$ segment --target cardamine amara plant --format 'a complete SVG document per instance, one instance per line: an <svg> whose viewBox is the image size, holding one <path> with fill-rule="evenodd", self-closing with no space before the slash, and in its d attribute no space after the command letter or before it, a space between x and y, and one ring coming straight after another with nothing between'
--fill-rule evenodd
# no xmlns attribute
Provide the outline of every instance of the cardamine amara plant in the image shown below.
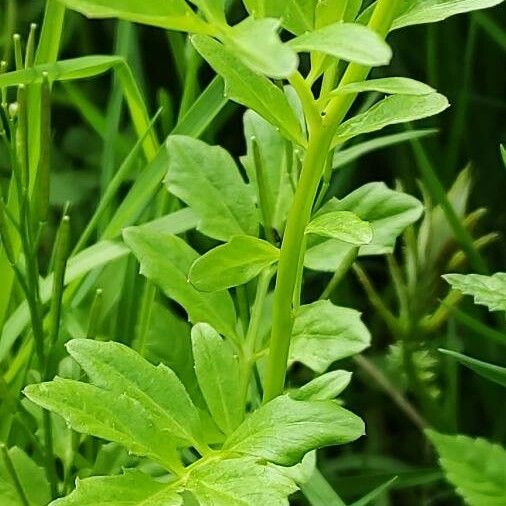
<svg viewBox="0 0 506 506"><path fill-rule="evenodd" d="M127 505L178 506L285 505L299 488L314 505L344 504L316 468L316 449L351 443L367 433L363 420L338 399L351 380L351 372L330 367L337 361L358 355L369 346L372 338L357 309L332 304L329 287L320 294L305 290L305 281L314 271L333 272L332 286L336 286L360 257L391 254L399 236L422 216L423 204L416 198L382 182L366 183L340 199L333 196L332 177L346 161L380 145L414 141L432 132L408 128L405 132L348 146L356 137L435 115L449 107L448 100L429 85L405 76L368 78L372 70L389 65L393 55L387 39L390 32L499 4L500 0L291 0L48 0L39 42L33 26L23 54L19 37L13 40L15 70L3 65L0 80L3 107L0 126L12 173L0 214L2 294L0 300L1 343L2 395L0 498L1 505ZM120 36L116 55L57 59L66 11L74 10L90 18L118 18L126 41L129 21L168 30L174 54L186 54L184 102L179 118L172 122L167 106L151 119L142 92L123 54ZM70 235L72 208L65 208L47 265L40 261L40 246L48 218L50 186L51 103L60 85L110 144L105 144L103 184L99 204L75 245ZM97 76L112 69L118 103L124 98L137 141L117 171L107 154L114 146L122 105L110 107L106 124L75 87L74 81ZM427 432L440 454L451 481L473 505L504 504L504 489L494 470L470 491L459 482L459 453L447 435ZM245 107L243 122L246 153L238 160L224 148L199 139L229 100ZM198 99L192 90L202 60L214 77ZM459 356L464 364L504 384L504 372ZM107 310L120 299L123 306L119 321L107 322ZM355 504L368 504L390 485L388 481ZM35 457L11 443L19 432ZM450 276L447 281L467 292L468 281ZM304 381L286 380L290 371L304 369ZM116 329L105 340L98 329L101 325ZM162 123L165 141L159 144L157 122ZM504 449L494 446L498 459L504 461Z"/></svg>

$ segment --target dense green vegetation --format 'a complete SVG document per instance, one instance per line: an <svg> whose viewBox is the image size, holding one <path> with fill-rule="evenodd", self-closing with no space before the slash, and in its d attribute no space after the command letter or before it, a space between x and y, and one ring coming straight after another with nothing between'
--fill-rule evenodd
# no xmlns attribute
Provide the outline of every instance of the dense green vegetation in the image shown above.
<svg viewBox="0 0 506 506"><path fill-rule="evenodd" d="M503 147L506 100L504 6L499 0L211 0L1 0L0 11L0 506L251 505L443 505L500 506L506 504L505 395L506 297L505 248L501 233L505 228L506 151Z"/></svg>

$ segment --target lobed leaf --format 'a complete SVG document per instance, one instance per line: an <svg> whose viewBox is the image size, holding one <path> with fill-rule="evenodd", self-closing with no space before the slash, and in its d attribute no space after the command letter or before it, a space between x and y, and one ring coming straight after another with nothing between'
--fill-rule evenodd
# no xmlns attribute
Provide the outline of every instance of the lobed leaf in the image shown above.
<svg viewBox="0 0 506 506"><path fill-rule="evenodd" d="M128 470L123 474L116 476L96 476L84 479L78 479L75 488L72 493L65 497L51 502L50 506L95 506L99 504L106 506L179 506L183 503L182 497L165 483L159 482L137 470Z"/></svg>
<svg viewBox="0 0 506 506"><path fill-rule="evenodd" d="M154 366L132 349L122 344L114 342L99 342L87 339L72 339L66 346L69 353L84 370L92 383L101 388L120 395L127 395L141 404L155 422L155 427L161 432L166 432L182 444L197 446L202 439L199 415L184 387L173 371L162 364Z"/></svg>
<svg viewBox="0 0 506 506"><path fill-rule="evenodd" d="M298 401L284 395L278 397L264 405L250 415L246 419L225 442L224 449L241 454L259 457L279 465L288 466L297 464L309 451L331 445L348 443L358 438L364 434L364 425L361 419L352 413L341 407L335 401Z"/></svg>
<svg viewBox="0 0 506 506"><path fill-rule="evenodd" d="M243 416L243 401L241 397L241 378L238 360L229 344L221 338L217 332L209 325L202 323L192 327L192 347L196 373L199 385L213 419L225 434L229 434L241 424Z"/></svg>
<svg viewBox="0 0 506 506"><path fill-rule="evenodd" d="M134 454L142 456L147 456L170 470L178 461L175 441L169 434L158 430L151 412L147 411L141 403L126 393L119 394L115 392L99 388L93 385L71 380L56 377L53 381L27 386L24 390L25 395L32 401L42 407L59 415L76 431L118 443Z"/></svg>
<svg viewBox="0 0 506 506"><path fill-rule="evenodd" d="M446 435L430 430L426 430L426 434L435 446L440 458L440 462L445 472L447 479L455 486L456 490L470 506L503 506L506 502L506 450L499 445L487 441L481 438L474 439L463 435Z"/></svg>
<svg viewBox="0 0 506 506"><path fill-rule="evenodd" d="M321 214L320 214L310 222L306 228L305 234L314 234L323 237L337 239L346 243L358 246L369 244L373 238L373 232L369 223L362 220L356 215L349 211L335 211Z"/></svg>
<svg viewBox="0 0 506 506"><path fill-rule="evenodd" d="M248 185L243 180L233 159L226 150L218 146L211 146L199 140L184 136L169 136L166 142L166 148L169 160L165 184L168 190L186 203L199 216L198 230L215 239L227 241L235 235L257 235L258 227L258 212L255 206L253 193Z"/></svg>
<svg viewBox="0 0 506 506"><path fill-rule="evenodd" d="M489 276L474 274L449 274L442 276L453 288L465 294L473 296L475 303L487 306L490 311L506 311L506 273L499 272Z"/></svg>
<svg viewBox="0 0 506 506"><path fill-rule="evenodd" d="M359 353L369 346L371 338L370 333L361 320L361 314L354 309L335 306L330 301L324 300L301 306L295 314L293 332L290 351L290 362L301 362L315 371L321 373L327 369L334 361Z"/></svg>
<svg viewBox="0 0 506 506"><path fill-rule="evenodd" d="M233 506L237 505L252 506L266 505L273 506L288 506L288 496L297 490L296 484L273 465L261 463L255 458L244 457L222 460L211 460L196 467L190 474L186 486L193 494L201 505L212 506Z"/></svg>
<svg viewBox="0 0 506 506"><path fill-rule="evenodd" d="M388 64L392 56L392 52L389 46L377 33L366 27L358 24L338 22L304 34L289 41L287 45L299 52L311 52L315 51L329 55L336 58L369 66L379 66Z"/></svg>

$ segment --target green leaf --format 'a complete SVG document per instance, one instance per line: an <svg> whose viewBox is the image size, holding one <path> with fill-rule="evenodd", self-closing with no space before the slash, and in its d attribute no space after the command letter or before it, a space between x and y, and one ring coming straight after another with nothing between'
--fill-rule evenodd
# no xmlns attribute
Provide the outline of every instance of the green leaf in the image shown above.
<svg viewBox="0 0 506 506"><path fill-rule="evenodd" d="M155 422L155 428L161 432L166 432L182 444L195 444L202 440L199 415L184 387L173 371L162 364L154 366L132 349L122 344L113 342L101 342L84 339L75 339L68 342L66 347L71 356L80 364L92 383L98 387L120 395L126 395L138 401Z"/></svg>
<svg viewBox="0 0 506 506"><path fill-rule="evenodd" d="M290 362L300 362L317 372L322 373L335 361L359 353L369 346L371 338L369 331L362 322L358 311L350 308L334 306L330 301L324 300L301 306L295 315L293 332L290 351Z"/></svg>
<svg viewBox="0 0 506 506"><path fill-rule="evenodd" d="M243 402L241 396L241 380L238 360L229 344L221 338L213 328L206 324L198 324L192 328L192 345L195 364L195 369L199 385L213 419L225 434L229 434L239 426L243 417Z"/></svg>
<svg viewBox="0 0 506 506"><path fill-rule="evenodd" d="M431 94L417 96L411 95L392 95L382 100L363 113L357 115L341 124L336 133L334 140L334 145L340 144L358 135L380 130L390 125L408 122L421 119L435 115L443 111L449 107L448 100L444 96L437 93L429 93Z"/></svg>
<svg viewBox="0 0 506 506"><path fill-rule="evenodd" d="M210 506L258 506L262 505L277 506L288 506L287 497L297 490L295 483L274 466L269 464L262 464L255 459L246 457L222 460L211 460L202 465L196 467L191 471L186 486L195 496L201 505Z"/></svg>
<svg viewBox="0 0 506 506"><path fill-rule="evenodd" d="M243 423L225 442L224 449L242 454L255 456L283 466L296 465L306 453L317 448L351 442L364 434L364 425L361 419L352 413L341 407L335 401L302 401L294 400L284 394L269 402L251 414Z"/></svg>
<svg viewBox="0 0 506 506"><path fill-rule="evenodd" d="M352 23L345 23L339 22L302 35L288 42L288 45L298 52L308 52L317 51L341 59L369 66L379 66L388 64L392 56L392 51L386 42L375 32L364 26Z"/></svg>
<svg viewBox="0 0 506 506"><path fill-rule="evenodd" d="M53 381L39 384L29 385L24 390L25 395L32 401L42 407L60 415L75 431L118 443L134 454L142 456L147 456L169 469L177 465L178 459L174 440L168 433L157 430L152 412L146 411L141 403L126 393L121 394L108 390L104 390L93 385L57 377Z"/></svg>
<svg viewBox="0 0 506 506"><path fill-rule="evenodd" d="M488 8L500 4L504 0L403 0L396 18L392 25L392 30L398 29L408 26L441 21L451 16L475 10Z"/></svg>
<svg viewBox="0 0 506 506"><path fill-rule="evenodd" d="M474 274L449 274L442 276L453 288L465 294L473 296L475 303L487 306L490 311L506 311L506 273L499 272L489 276Z"/></svg>
<svg viewBox="0 0 506 506"><path fill-rule="evenodd" d="M60 0L69 8L75 10L91 18L117 18L173 30L208 33L210 28L205 22L194 13L184 0L172 0L168 2L161 2L157 0L144 0L140 2L136 0Z"/></svg>
<svg viewBox="0 0 506 506"><path fill-rule="evenodd" d="M227 46L242 62L255 72L272 78L279 79L287 78L297 70L298 60L296 52L280 40L278 33L280 21L272 18L257 19L249 17L240 23L231 28L224 39Z"/></svg>
<svg viewBox="0 0 506 506"><path fill-rule="evenodd" d="M233 159L226 150L218 146L211 146L199 140L184 136L169 136L166 142L166 147L169 157L168 170L165 181L168 190L189 205L199 217L198 230L215 239L226 241L235 235L256 235L258 230L258 212L255 206L253 193L248 185L243 180Z"/></svg>
<svg viewBox="0 0 506 506"><path fill-rule="evenodd" d="M358 216L349 211L335 211L319 215L310 222L306 228L305 234L314 234L323 237L333 238L353 245L360 246L371 243L373 236L373 232L369 223L361 220Z"/></svg>
<svg viewBox="0 0 506 506"><path fill-rule="evenodd" d="M410 78L398 77L390 77L350 83L338 88L332 93L333 95L354 93L369 92L373 91L381 93L390 94L415 95L427 95L435 92L434 88L428 85Z"/></svg>
<svg viewBox="0 0 506 506"><path fill-rule="evenodd" d="M50 500L50 490L45 471L36 464L24 451L17 447L13 447L8 450L9 456L17 476L30 506L46 506ZM22 505L21 501L8 469L6 468L4 460L0 457L0 503L4 506L18 506Z"/></svg>
<svg viewBox="0 0 506 506"><path fill-rule="evenodd" d="M324 400L333 399L339 395L349 384L353 373L342 370L336 370L321 375L296 390L290 392L291 397L298 400Z"/></svg>
<svg viewBox="0 0 506 506"><path fill-rule="evenodd" d="M165 483L156 481L142 472L135 470L128 470L124 474L116 476L97 476L77 480L75 489L70 495L52 502L50 506L97 506L98 504L106 506L160 506L181 506L182 498Z"/></svg>
<svg viewBox="0 0 506 506"><path fill-rule="evenodd" d="M295 34L300 34L314 29L315 19L315 11L318 0L243 0L243 2L251 14L256 18L269 17L280 18L284 28Z"/></svg>
<svg viewBox="0 0 506 506"><path fill-rule="evenodd" d="M179 317L161 301L155 301L151 310L151 321L146 336L135 341L133 347L144 357L152 363L156 364L163 363L175 372L195 404L204 408L205 404L196 379L191 342L191 326Z"/></svg>
<svg viewBox="0 0 506 506"><path fill-rule="evenodd" d="M371 503L376 499L380 497L397 479L397 477L395 477L385 482L370 492L368 494L352 504L351 506L366 506Z"/></svg>
<svg viewBox="0 0 506 506"><path fill-rule="evenodd" d="M462 435L447 435L438 433L432 430L427 430L426 434L435 446L440 458L440 462L449 481L470 506L503 506L506 502L506 450L499 445L480 438L475 439Z"/></svg>
<svg viewBox="0 0 506 506"><path fill-rule="evenodd" d="M438 131L435 129L425 129L421 130L412 130L395 134L387 135L364 141L345 149L335 151L333 159L333 169L337 169L355 161L361 157L371 152L411 140L416 139L435 134Z"/></svg>
<svg viewBox="0 0 506 506"><path fill-rule="evenodd" d="M254 110L272 124L277 126L284 135L298 144L304 146L306 142L295 114L282 90L264 76L257 74L248 67L229 50L224 46L210 37L202 36L194 36L191 41L197 50L208 62L215 71L225 79L227 96L231 99Z"/></svg>
<svg viewBox="0 0 506 506"><path fill-rule="evenodd" d="M373 238L370 244L360 247L359 252L360 256L385 254L393 251L396 239L406 227L419 219L423 210L422 204L415 198L409 195L389 189L383 182L373 182L361 187L340 200L332 199L321 209L321 213L337 211L351 211L362 220L369 222L373 232ZM345 258L355 246L333 239L324 241L318 239L309 242L305 260L306 267L316 270L334 272Z"/></svg>
<svg viewBox="0 0 506 506"><path fill-rule="evenodd" d="M215 23L226 24L226 18L225 14L226 0L189 0L194 4L205 14L207 18Z"/></svg>
<svg viewBox="0 0 506 506"><path fill-rule="evenodd" d="M119 65L124 65L124 59L119 56L99 55L91 55L87 56L65 60L60 60L54 63L38 65L31 68L4 73L0 75L0 88L25 84L41 83L44 75L46 72L50 81L67 81L77 79L82 79L99 75Z"/></svg>
<svg viewBox="0 0 506 506"><path fill-rule="evenodd" d="M269 212L271 223L269 224L279 232L282 232L284 223L293 198L293 187L290 180L289 170L294 162L290 152L287 148L287 142L281 135L277 129L252 110L247 110L244 116L244 130L247 146L247 155L240 159L246 170L249 180L256 190L258 203L260 200L260 191L257 179L257 174L253 144L253 140L256 141L262 165L262 175L264 180L265 190L263 197L267 200L265 204Z"/></svg>
<svg viewBox="0 0 506 506"><path fill-rule="evenodd" d="M465 366L484 377L505 387L506 387L506 368L478 360L453 351L443 349L439 349L439 351L456 359Z"/></svg>
<svg viewBox="0 0 506 506"><path fill-rule="evenodd" d="M227 243L211 250L196 260L191 267L189 274L189 279L193 286L201 291L210 292L221 290L244 284L254 278L265 268L278 261L280 250L266 241L249 236L235 236Z"/></svg>
<svg viewBox="0 0 506 506"><path fill-rule="evenodd" d="M142 226L124 229L124 240L138 259L141 266L140 272L159 286L168 297L176 301L187 311L190 321L194 323L207 322L223 335L232 339L236 337L235 326L236 319L234 305L230 295L226 292L202 293L195 289L188 281L189 270L194 261L198 258L198 254L181 238L168 234L153 233Z"/></svg>

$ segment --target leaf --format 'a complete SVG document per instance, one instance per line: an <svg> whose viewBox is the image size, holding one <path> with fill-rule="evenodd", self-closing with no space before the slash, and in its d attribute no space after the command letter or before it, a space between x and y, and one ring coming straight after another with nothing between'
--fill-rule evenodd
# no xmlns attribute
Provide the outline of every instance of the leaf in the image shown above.
<svg viewBox="0 0 506 506"><path fill-rule="evenodd" d="M499 384L504 387L506 387L506 368L496 365L481 361L453 351L443 349L439 349L439 351L456 359L465 366L489 380Z"/></svg>
<svg viewBox="0 0 506 506"><path fill-rule="evenodd" d="M288 506L287 497L297 490L295 483L274 466L269 464L262 464L255 459L246 457L221 460L210 460L203 465L197 466L191 472L186 486L195 496L201 505L210 506L233 506L237 505L252 506L266 505L273 506Z"/></svg>
<svg viewBox="0 0 506 506"><path fill-rule="evenodd" d="M414 139L417 139L437 133L437 129L425 129L421 130L413 130L374 138L357 144L345 149L335 151L333 159L333 169L335 170L355 161L361 157L371 152Z"/></svg>
<svg viewBox="0 0 506 506"><path fill-rule="evenodd" d="M210 292L221 290L244 284L254 278L265 268L278 261L280 250L266 241L249 236L235 236L227 243L211 250L196 260L191 267L189 274L189 279L193 286L201 291Z"/></svg>
<svg viewBox="0 0 506 506"><path fill-rule="evenodd" d="M193 12L184 0L170 0L170 2L161 2L157 0L144 0L140 2L136 0L60 0L69 8L75 10L91 18L117 18L173 30L208 33L209 29L207 24Z"/></svg>
<svg viewBox="0 0 506 506"><path fill-rule="evenodd" d="M388 64L392 56L392 52L389 46L377 33L366 27L358 24L338 22L304 34L289 41L288 45L298 52L308 52L317 51L341 59L369 66L379 66Z"/></svg>
<svg viewBox="0 0 506 506"><path fill-rule="evenodd" d="M66 347L69 353L84 370L92 383L100 388L110 391L119 395L124 394L139 402L155 422L155 428L161 432L166 432L183 444L197 445L202 439L199 415L184 387L173 371L162 364L154 366L132 349L122 344L113 342L99 342L86 339L73 339L67 343Z"/></svg>
<svg viewBox="0 0 506 506"><path fill-rule="evenodd" d="M279 232L281 232L293 197L293 189L290 179L289 169L294 162L287 147L287 142L281 135L277 129L252 110L247 110L244 116L244 130L247 146L247 155L242 157L241 161L245 168L249 179L257 194L257 201L260 202L258 184L255 163L255 155L253 149L253 140L256 141L262 165L262 175L264 180L266 205L269 211L271 223L269 224Z"/></svg>
<svg viewBox="0 0 506 506"><path fill-rule="evenodd" d="M256 18L268 17L281 18L282 23L284 28L295 34L300 34L314 29L315 19L315 11L318 0L243 0L243 2L251 14Z"/></svg>
<svg viewBox="0 0 506 506"><path fill-rule="evenodd" d="M437 114L443 111L449 107L448 100L444 96L437 93L417 96L409 95L392 95L382 100L363 113L357 115L341 124L337 130L334 139L334 145L340 144L358 135L371 132L377 131L391 125L413 121L429 117Z"/></svg>
<svg viewBox="0 0 506 506"><path fill-rule="evenodd" d="M290 392L290 396L297 400L324 400L333 399L339 395L348 385L351 381L352 373L344 370L336 370L318 376L310 382L299 388Z"/></svg>
<svg viewBox="0 0 506 506"><path fill-rule="evenodd" d="M46 506L50 500L50 490L45 471L36 464L24 451L17 447L13 447L8 450L8 453L21 486L29 503L29 506ZM4 506L21 506L20 498L7 468L6 470L4 459L0 458L0 503Z"/></svg>
<svg viewBox="0 0 506 506"><path fill-rule="evenodd" d="M488 8L500 4L504 0L403 0L398 13L392 25L392 30L398 29L408 26L441 21L451 16L475 10Z"/></svg>
<svg viewBox="0 0 506 506"><path fill-rule="evenodd" d="M91 55L72 59L64 60L60 60L54 63L38 65L31 68L4 73L0 75L0 88L15 86L22 84L29 85L27 84L41 83L44 74L47 74L49 81L67 81L77 79L82 79L99 75L117 66L125 64L124 59L119 56L99 55Z"/></svg>
<svg viewBox="0 0 506 506"><path fill-rule="evenodd" d="M389 189L383 182L375 182L366 184L340 200L332 199L321 209L321 213L336 211L350 211L357 215L361 220L369 222L373 232L373 238L371 243L360 247L359 256L384 254L393 251L396 239L406 227L419 219L423 210L422 204L415 198L409 195ZM306 267L316 270L334 272L354 246L345 243L334 239L323 241L317 238L317 240L309 242L305 260Z"/></svg>
<svg viewBox="0 0 506 506"><path fill-rule="evenodd" d="M340 240L344 242L358 246L368 244L372 241L373 235L372 229L368 222L363 221L350 211L335 211L319 215L310 222L306 228L305 234L313 234L321 236Z"/></svg>
<svg viewBox="0 0 506 506"><path fill-rule="evenodd" d="M181 506L182 498L165 483L156 481L142 472L135 470L128 470L123 474L116 476L97 476L77 480L75 489L70 495L52 502L50 506L95 506L99 504L106 506Z"/></svg>
<svg viewBox="0 0 506 506"><path fill-rule="evenodd" d="M190 268L194 261L198 258L198 254L181 238L168 234L154 233L141 226L124 229L124 240L138 259L141 266L141 273L158 285L168 297L176 301L187 311L190 321L194 323L204 322L208 323L224 336L234 339L236 334L235 329L236 316L232 299L227 292L202 293L197 290L187 281Z"/></svg>
<svg viewBox="0 0 506 506"><path fill-rule="evenodd" d="M251 189L243 180L234 161L225 149L218 146L211 146L199 140L184 136L169 136L165 145L169 156L168 168L165 183L168 190L189 205L199 217L198 230L215 239L226 241L235 235L256 235L258 228L258 214Z"/></svg>
<svg viewBox="0 0 506 506"><path fill-rule="evenodd" d="M199 385L213 419L225 434L229 434L242 423L243 413L243 401L241 397L241 379L238 361L228 343L224 341L214 329L206 324L198 324L192 328L192 345L195 364L195 369Z"/></svg>
<svg viewBox="0 0 506 506"><path fill-rule="evenodd" d="M489 276L474 274L446 274L443 277L453 288L467 295L472 295L476 304L486 305L490 311L506 311L506 273L499 272Z"/></svg>
<svg viewBox="0 0 506 506"><path fill-rule="evenodd" d="M255 456L283 466L296 465L308 451L327 446L351 442L364 434L364 425L361 419L352 413L341 407L335 401L303 401L293 400L288 396L282 395L264 405L247 417L243 423L225 442L224 449L242 454Z"/></svg>
<svg viewBox="0 0 506 506"><path fill-rule="evenodd" d="M134 454L141 456L147 456L169 469L178 464L178 459L173 438L167 432L161 432L155 428L155 421L151 413L145 410L141 403L126 393L118 394L112 391L104 390L93 385L57 377L53 381L27 386L24 390L25 395L33 402L44 408L61 416L75 431L118 443Z"/></svg>
<svg viewBox="0 0 506 506"><path fill-rule="evenodd" d="M248 17L228 31L224 40L228 48L246 65L255 72L276 79L281 79L289 77L297 70L298 62L297 55L289 45L282 42L279 37L278 32L280 21L272 18L256 19L252 17Z"/></svg>
<svg viewBox="0 0 506 506"><path fill-rule="evenodd" d="M174 312L161 302L155 301L152 308L150 324L146 336L135 341L133 347L144 357L152 363L156 364L163 363L175 372L195 404L201 406L205 406L196 378L190 337L191 327L187 322L179 318Z"/></svg>
<svg viewBox="0 0 506 506"><path fill-rule="evenodd" d="M370 333L361 320L359 312L353 309L335 306L328 299L301 306L295 315L293 332L290 351L290 362L301 362L315 371L321 373L327 369L334 361L359 353L369 346L371 338Z"/></svg>
<svg viewBox="0 0 506 506"><path fill-rule="evenodd" d="M434 88L428 85L410 78L398 77L374 79L365 81L353 82L338 88L332 93L333 95L342 94L357 93L374 91L380 93L391 94L414 95L427 95L435 92Z"/></svg>
<svg viewBox="0 0 506 506"><path fill-rule="evenodd" d="M216 72L224 78L226 83L226 94L231 99L254 110L272 124L277 126L284 135L298 144L303 146L307 143L303 135L296 116L282 90L264 76L257 74L241 62L233 53L220 43L209 37L196 35L192 37L193 44L197 50Z"/></svg>
<svg viewBox="0 0 506 506"><path fill-rule="evenodd" d="M380 485L380 486L376 488L360 499L352 504L351 506L366 506L371 503L376 499L377 499L397 480L397 476L396 476Z"/></svg>
<svg viewBox="0 0 506 506"><path fill-rule="evenodd" d="M444 470L448 480L470 506L503 506L506 502L506 450L499 445L480 438L475 439L462 435L447 435L438 433L432 430L426 430L426 434L435 446L440 458L440 463Z"/></svg>
<svg viewBox="0 0 506 506"><path fill-rule="evenodd" d="M226 0L189 0L194 4L205 14L207 18L215 23L221 23L226 24L226 18L225 14Z"/></svg>

